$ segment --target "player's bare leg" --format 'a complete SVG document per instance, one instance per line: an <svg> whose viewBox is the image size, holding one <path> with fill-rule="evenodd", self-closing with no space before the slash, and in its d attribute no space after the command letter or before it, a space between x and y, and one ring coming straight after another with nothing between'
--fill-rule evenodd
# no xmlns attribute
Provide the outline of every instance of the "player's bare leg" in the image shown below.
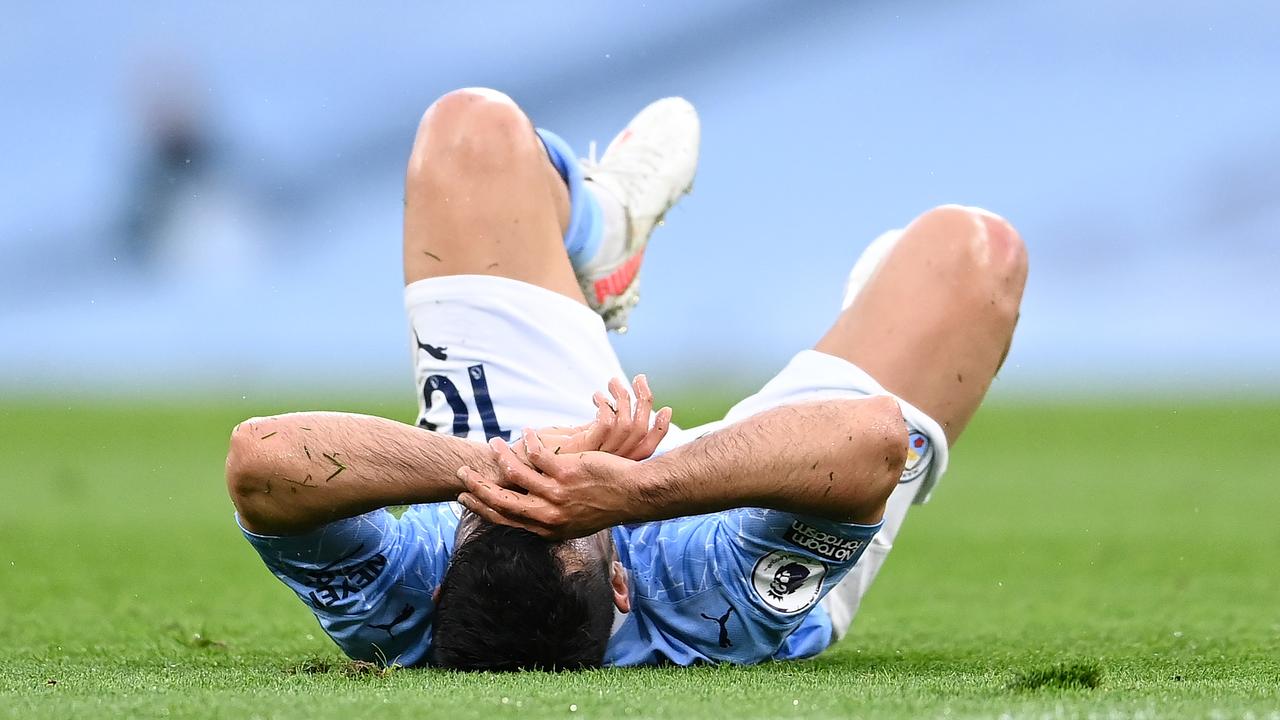
<svg viewBox="0 0 1280 720"><path fill-rule="evenodd" d="M494 275L533 284L583 302L600 315L609 329L622 330L638 298L639 270L648 239L667 211L689 190L696 170L700 132L694 108L681 98L665 98L650 104L613 140L598 163L594 158L581 164L564 141L544 130L537 130L510 98L494 90L475 88L450 92L431 106L421 121L406 175L404 241L405 284L432 277L465 274Z"/></svg>
<svg viewBox="0 0 1280 720"><path fill-rule="evenodd" d="M817 350L849 360L880 382L885 388L919 408L942 426L950 443L954 444L982 401L1010 346L1027 273L1026 250L1018 234L1006 220L980 209L946 205L927 212L908 225L827 334L815 345Z"/></svg>
<svg viewBox="0 0 1280 720"><path fill-rule="evenodd" d="M590 316L597 315L606 328L622 328L636 297L639 267L650 232L691 183L696 166L698 135L697 115L687 102L673 97L653 102L637 115L598 161L580 161L565 141L546 129L537 129L509 97L495 90L473 88L450 92L431 105L422 117L406 172L403 251L406 293L422 427L463 436L483 430L483 438L510 437L511 427L550 425L593 413L590 394L621 373L617 359ZM558 399L498 411L493 394L527 398L523 385L573 388ZM599 374L582 393L587 376L559 358L546 357L542 367L527 369L538 352L573 356Z"/></svg>
<svg viewBox="0 0 1280 720"><path fill-rule="evenodd" d="M471 274L500 276L543 287L585 303L562 240L569 223L570 199L565 183L551 162L530 121L510 98L494 90L468 89L448 93L429 107L421 120L406 173L404 225L404 266L406 283L437 276Z"/></svg>
<svg viewBox="0 0 1280 720"><path fill-rule="evenodd" d="M816 345L817 350L846 359L869 373L885 388L927 414L942 426L949 444L954 444L979 406L1008 351L1016 324L1027 271L1027 252L1017 232L1003 218L976 208L943 206L924 213L902 231L884 235L872 244L851 274L851 295L835 324ZM883 527L856 566L829 595L825 603L837 638L844 635L887 555L921 484L919 480L898 486L887 503Z"/></svg>

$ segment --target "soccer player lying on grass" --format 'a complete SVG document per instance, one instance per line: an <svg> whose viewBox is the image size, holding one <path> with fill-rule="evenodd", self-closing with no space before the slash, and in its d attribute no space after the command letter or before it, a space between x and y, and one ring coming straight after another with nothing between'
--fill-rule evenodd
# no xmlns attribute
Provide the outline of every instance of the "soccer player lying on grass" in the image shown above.
<svg viewBox="0 0 1280 720"><path fill-rule="evenodd" d="M560 138L534 127L509 97L487 90L462 90L441 97L423 116L406 173L404 238L405 288L422 429L372 417L332 413L300 413L245 421L233 432L226 477L243 531L271 570L313 610L327 633L354 659L472 669L554 668L806 658L845 634L912 503L925 500L947 464L948 451L978 407L1010 344L1027 269L1023 244L1007 222L983 210L941 207L874 241L852 269L842 311L824 336L719 422L686 431L671 427L668 408L652 419L652 396L643 377L627 388L605 332L623 326L637 296L639 264L652 229L693 181L700 131L693 107L680 99L659 100L637 116L597 161L578 162ZM398 518L384 508L409 505Z"/></svg>

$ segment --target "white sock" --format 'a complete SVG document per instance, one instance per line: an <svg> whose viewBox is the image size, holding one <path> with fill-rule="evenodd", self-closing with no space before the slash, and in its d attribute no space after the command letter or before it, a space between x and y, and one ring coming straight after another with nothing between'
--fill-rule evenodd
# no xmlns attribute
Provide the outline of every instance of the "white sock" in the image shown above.
<svg viewBox="0 0 1280 720"><path fill-rule="evenodd" d="M602 226L602 235L594 257L581 261L581 267L574 267L579 274L585 274L603 268L607 268L617 263L626 252L628 236L627 215L621 202L611 193L597 183L589 179L585 183L585 187L593 194L601 210Z"/></svg>

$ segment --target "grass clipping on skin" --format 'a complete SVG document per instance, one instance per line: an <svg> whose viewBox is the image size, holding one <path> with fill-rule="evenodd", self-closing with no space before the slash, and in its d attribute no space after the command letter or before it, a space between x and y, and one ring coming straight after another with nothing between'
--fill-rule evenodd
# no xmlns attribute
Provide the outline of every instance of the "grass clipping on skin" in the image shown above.
<svg viewBox="0 0 1280 720"><path fill-rule="evenodd" d="M1103 668L1099 662L1091 660L1058 663L1048 667L1037 668L1020 672L1011 684L1011 689L1021 691L1030 691L1044 688L1072 690L1098 688L1103 680Z"/></svg>

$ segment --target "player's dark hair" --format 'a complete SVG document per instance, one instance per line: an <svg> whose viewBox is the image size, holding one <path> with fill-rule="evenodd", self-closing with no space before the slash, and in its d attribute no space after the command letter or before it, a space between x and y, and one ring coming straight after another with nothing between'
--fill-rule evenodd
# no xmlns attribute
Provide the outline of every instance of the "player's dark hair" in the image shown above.
<svg viewBox="0 0 1280 720"><path fill-rule="evenodd" d="M611 590L606 563L588 561L586 566L567 571L558 546L522 529L484 524L456 548L441 585L434 623L434 636L428 660L432 666L475 671L562 670L601 666L613 621Z"/></svg>

